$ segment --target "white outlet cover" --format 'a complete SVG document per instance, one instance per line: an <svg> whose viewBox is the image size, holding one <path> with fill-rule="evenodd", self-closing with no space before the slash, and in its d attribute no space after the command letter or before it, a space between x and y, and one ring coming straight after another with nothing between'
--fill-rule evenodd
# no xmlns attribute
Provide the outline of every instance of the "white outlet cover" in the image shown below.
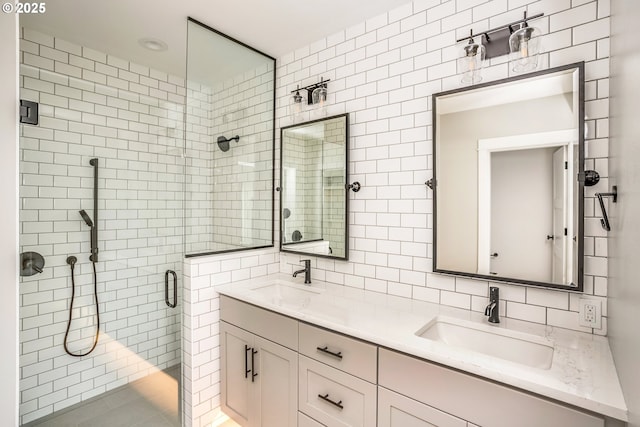
<svg viewBox="0 0 640 427"><path fill-rule="evenodd" d="M579 298L579 325L585 327L596 329L602 329L602 313L601 300L586 298ZM587 315L588 311L587 309L588 305L594 307L595 311L593 318L590 322Z"/></svg>

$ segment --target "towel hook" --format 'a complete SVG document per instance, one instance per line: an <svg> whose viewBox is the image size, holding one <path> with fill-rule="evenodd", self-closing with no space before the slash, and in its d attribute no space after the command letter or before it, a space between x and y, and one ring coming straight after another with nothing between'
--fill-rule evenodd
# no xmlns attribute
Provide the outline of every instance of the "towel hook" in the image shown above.
<svg viewBox="0 0 640 427"><path fill-rule="evenodd" d="M601 219L601 225L606 231L610 231L611 229L608 217L605 206L604 207L603 197L612 197L613 204L617 202L617 186L614 185L611 192L603 193L595 193L595 195L598 199L599 203L602 213L603 217Z"/></svg>

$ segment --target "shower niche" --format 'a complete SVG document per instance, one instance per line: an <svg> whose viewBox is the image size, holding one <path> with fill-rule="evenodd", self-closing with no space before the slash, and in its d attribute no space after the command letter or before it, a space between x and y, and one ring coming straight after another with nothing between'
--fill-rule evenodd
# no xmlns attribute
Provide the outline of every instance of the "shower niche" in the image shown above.
<svg viewBox="0 0 640 427"><path fill-rule="evenodd" d="M274 117L275 59L190 18L188 22L188 32L186 114L186 184L185 241L187 257L273 246L274 171Z"/></svg>

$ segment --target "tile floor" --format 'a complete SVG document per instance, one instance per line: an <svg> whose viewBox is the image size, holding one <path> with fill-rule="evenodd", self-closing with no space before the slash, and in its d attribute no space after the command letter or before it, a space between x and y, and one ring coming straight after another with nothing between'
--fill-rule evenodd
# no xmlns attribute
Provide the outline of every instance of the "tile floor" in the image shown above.
<svg viewBox="0 0 640 427"><path fill-rule="evenodd" d="M180 366L176 366L151 375L45 417L23 426L24 427L162 427L177 427L181 426L178 401Z"/></svg>

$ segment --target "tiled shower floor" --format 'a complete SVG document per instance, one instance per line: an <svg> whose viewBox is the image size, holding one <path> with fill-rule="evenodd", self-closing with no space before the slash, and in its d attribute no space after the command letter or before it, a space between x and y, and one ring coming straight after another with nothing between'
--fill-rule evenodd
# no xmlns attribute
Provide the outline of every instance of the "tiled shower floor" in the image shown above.
<svg viewBox="0 0 640 427"><path fill-rule="evenodd" d="M178 398L180 367L178 365L163 371L153 374L141 379L60 411L44 418L24 425L23 427L156 427L180 427L180 417L178 405Z"/></svg>

